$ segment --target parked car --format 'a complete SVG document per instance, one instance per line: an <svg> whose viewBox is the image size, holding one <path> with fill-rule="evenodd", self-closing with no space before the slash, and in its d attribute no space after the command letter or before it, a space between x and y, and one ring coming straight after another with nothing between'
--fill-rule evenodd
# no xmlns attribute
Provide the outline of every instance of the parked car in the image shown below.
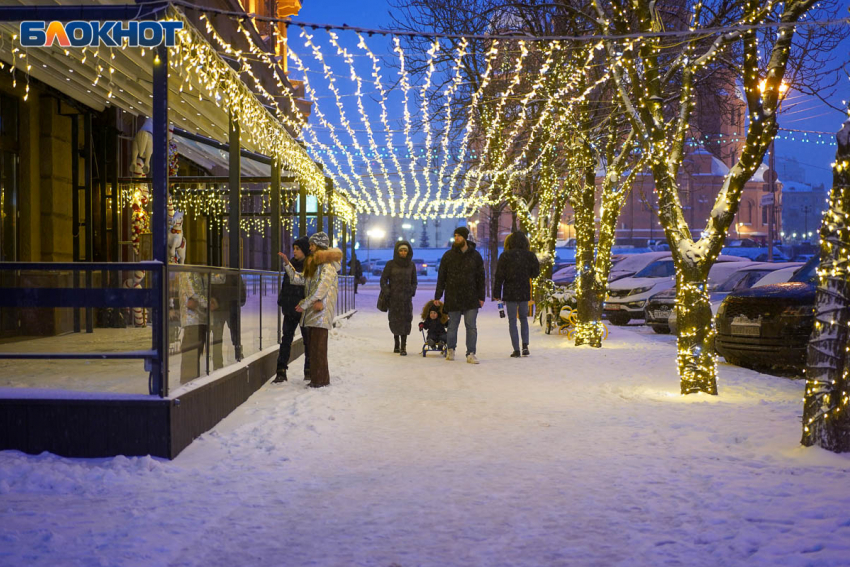
<svg viewBox="0 0 850 567"><path fill-rule="evenodd" d="M815 256L794 274L787 283L778 283L754 287L748 290L731 293L723 300L716 317L717 330L716 350L728 363L743 366L760 366L802 369L805 363L808 342L813 326L819 256Z"/></svg>
<svg viewBox="0 0 850 567"><path fill-rule="evenodd" d="M642 270L655 261L662 259L667 259L672 257L670 252L649 252L645 253L627 255L619 262L612 267L611 272L608 279L609 283L631 276Z"/></svg>
<svg viewBox="0 0 850 567"><path fill-rule="evenodd" d="M778 263L773 265L781 266L780 268L764 277L752 286L754 287L760 287L780 283L786 283L800 270L804 263Z"/></svg>
<svg viewBox="0 0 850 567"><path fill-rule="evenodd" d="M418 275L427 275L428 269L428 264L422 259L414 259L413 262Z"/></svg>
<svg viewBox="0 0 850 567"><path fill-rule="evenodd" d="M631 319L643 319L645 307L648 299L659 292L675 287L675 268L671 257L656 260L637 273L633 276L621 279L609 284L608 296L602 312L613 325L626 325ZM717 260L718 264L732 262L736 263L748 261L744 258L720 255Z"/></svg>
<svg viewBox="0 0 850 567"><path fill-rule="evenodd" d="M753 240L748 238L743 238L745 239L731 240L726 241L725 246L728 247L737 247L752 248L756 248L762 246Z"/></svg>
<svg viewBox="0 0 850 567"><path fill-rule="evenodd" d="M372 275L379 276L381 276L384 268L387 262L386 260L381 260L376 262L372 270Z"/></svg>
<svg viewBox="0 0 850 567"><path fill-rule="evenodd" d="M658 252L663 251L670 251L669 245L666 239L649 239L647 242L647 246L650 250Z"/></svg>
<svg viewBox="0 0 850 567"><path fill-rule="evenodd" d="M806 262L808 261L816 255L813 253L811 254L799 254L793 258L794 263L795 262Z"/></svg>
<svg viewBox="0 0 850 567"><path fill-rule="evenodd" d="M656 333L665 334L671 331L668 321L672 314L675 314L676 290L675 286L651 296L647 302L644 311L644 318L645 324L650 326ZM708 281L709 291L712 295L717 288L752 264L751 262L720 262L714 264L709 272Z"/></svg>
<svg viewBox="0 0 850 567"><path fill-rule="evenodd" d="M553 283L563 286L572 284L575 280L576 274L576 268L575 264L571 264L558 270L553 272L552 279ZM612 269L615 266L627 256L620 254L612 255L611 259L612 263Z"/></svg>
<svg viewBox="0 0 850 567"><path fill-rule="evenodd" d="M789 262L790 258L784 253L778 249L774 249L773 256L773 262ZM753 260L759 262L768 262L768 253L764 253L759 255Z"/></svg>
<svg viewBox="0 0 850 567"><path fill-rule="evenodd" d="M552 273L552 282L558 285L567 285L571 284L575 281L576 271L576 265L570 265Z"/></svg>
<svg viewBox="0 0 850 567"><path fill-rule="evenodd" d="M552 271L554 277L554 274L567 268L574 267L576 263L572 261L566 262L568 261L557 261L553 264Z"/></svg>
<svg viewBox="0 0 850 567"><path fill-rule="evenodd" d="M724 281L718 285L709 287L712 316L716 314L724 298L733 292L749 289L765 278L789 264L765 263L752 262L747 264L734 272ZM666 320L667 330L663 329L665 323L654 318L653 323L663 328L654 329L660 333L677 331L677 311L671 307ZM793 271L786 271L786 275L783 281L787 281L793 275ZM803 264L791 264L795 271ZM647 312L657 310L648 304ZM651 304L655 300L655 296L649 300ZM672 299L675 303L675 294ZM652 324L648 320L646 324Z"/></svg>

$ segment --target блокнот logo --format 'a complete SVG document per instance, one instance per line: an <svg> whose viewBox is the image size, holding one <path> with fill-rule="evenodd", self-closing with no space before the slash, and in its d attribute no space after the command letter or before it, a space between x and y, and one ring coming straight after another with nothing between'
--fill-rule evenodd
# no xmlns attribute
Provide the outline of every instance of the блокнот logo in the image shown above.
<svg viewBox="0 0 850 567"><path fill-rule="evenodd" d="M57 21L48 22L42 21L25 21L20 23L20 42L22 47L51 47L55 42L62 47L96 47L100 45L110 47L120 47L125 39L130 47L154 47L164 43L170 47L176 45L176 32L183 29L183 21L72 21L64 23Z"/></svg>

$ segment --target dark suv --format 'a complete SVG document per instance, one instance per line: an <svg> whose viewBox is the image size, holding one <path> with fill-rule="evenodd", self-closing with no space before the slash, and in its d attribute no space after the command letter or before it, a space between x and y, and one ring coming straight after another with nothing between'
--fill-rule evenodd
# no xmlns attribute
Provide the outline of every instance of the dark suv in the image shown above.
<svg viewBox="0 0 850 567"><path fill-rule="evenodd" d="M805 364L807 346L813 326L819 256L815 256L801 268L788 282L752 288L748 290L730 293L720 306L716 318L717 328L716 349L729 363L742 366L754 366L802 369Z"/></svg>

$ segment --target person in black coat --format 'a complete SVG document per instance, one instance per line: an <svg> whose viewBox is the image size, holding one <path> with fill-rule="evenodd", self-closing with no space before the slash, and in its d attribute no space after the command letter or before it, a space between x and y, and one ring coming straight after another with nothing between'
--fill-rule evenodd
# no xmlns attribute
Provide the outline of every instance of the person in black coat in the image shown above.
<svg viewBox="0 0 850 567"><path fill-rule="evenodd" d="M406 356L406 347L407 337L411 331L413 315L413 306L412 299L416 292L418 281L415 266L412 260L412 247L408 241L398 241L395 246L393 259L386 264L381 275L380 284L382 293L388 294L388 317L390 329L394 336L394 353L398 353L402 356Z"/></svg>
<svg viewBox="0 0 850 567"><path fill-rule="evenodd" d="M520 357L520 346L517 328L517 317L520 321L522 338L522 356L529 356L529 348L528 303L531 299L531 289L530 280L537 277L540 273L539 262L535 254L529 251L529 243L527 237L521 232L517 231L508 236L505 242L503 254L499 257L493 285L493 299L497 301L504 301L508 316L510 336L513 348L512 357Z"/></svg>
<svg viewBox="0 0 850 567"><path fill-rule="evenodd" d="M277 363L277 373L273 383L287 382L287 371L291 353L291 347L296 329L301 322L302 314L296 311L296 307L305 296L304 286L292 284L288 275L284 270L282 285L279 294L278 301L283 317L282 335ZM302 272L305 260L309 252L309 239L305 236L296 240L293 244L293 256L290 262L296 272ZM301 331L304 348L304 377L308 380L310 364L309 353L309 330L302 326Z"/></svg>
<svg viewBox="0 0 850 567"><path fill-rule="evenodd" d="M350 274L354 276L354 293L357 294L358 287L361 279L363 275L362 264L356 257L351 260L347 263L350 269Z"/></svg>
<svg viewBox="0 0 850 567"><path fill-rule="evenodd" d="M468 363L477 364L479 360L475 357L477 342L477 315L485 300L485 280L483 259L475 249L474 243L469 240L469 229L463 226L457 228L454 233L454 243L451 249L444 254L441 260L434 298L436 306L443 304L442 299L445 291L444 309L449 315L447 350L446 360L454 360L459 324L463 316L466 330L466 357Z"/></svg>

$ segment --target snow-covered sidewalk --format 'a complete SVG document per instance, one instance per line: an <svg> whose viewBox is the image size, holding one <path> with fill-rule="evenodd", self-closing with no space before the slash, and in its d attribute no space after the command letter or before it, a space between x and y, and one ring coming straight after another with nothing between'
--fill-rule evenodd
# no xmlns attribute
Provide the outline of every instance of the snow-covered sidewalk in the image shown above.
<svg viewBox="0 0 850 567"><path fill-rule="evenodd" d="M721 364L719 397L678 395L674 339L616 327L602 350L573 347L564 337L548 336L533 325L530 358L511 359L507 325L489 303L479 317L479 366L416 353L422 339L414 329L406 359L394 354L385 315L374 310L375 291L367 288L357 296L359 312L331 334L331 388L310 391L301 380L300 360L293 365L289 384L269 384L172 462L149 458L81 460L0 452L0 565L349 566L548 565L850 565L850 458L799 446L802 383ZM432 291L421 290L413 309L418 312Z"/></svg>

